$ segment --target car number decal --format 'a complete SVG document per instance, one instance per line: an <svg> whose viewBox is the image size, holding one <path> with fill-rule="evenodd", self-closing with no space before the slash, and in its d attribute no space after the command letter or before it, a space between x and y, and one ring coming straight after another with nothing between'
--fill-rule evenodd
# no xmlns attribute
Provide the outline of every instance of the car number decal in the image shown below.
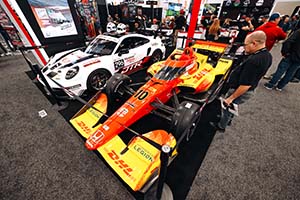
<svg viewBox="0 0 300 200"><path fill-rule="evenodd" d="M145 99L148 95L149 93L147 91L141 90L139 91L138 91L136 95L133 96L135 97L139 100L141 100Z"/></svg>
<svg viewBox="0 0 300 200"><path fill-rule="evenodd" d="M125 66L125 63L123 59L119 60L118 60L114 62L115 71L116 70L117 70Z"/></svg>

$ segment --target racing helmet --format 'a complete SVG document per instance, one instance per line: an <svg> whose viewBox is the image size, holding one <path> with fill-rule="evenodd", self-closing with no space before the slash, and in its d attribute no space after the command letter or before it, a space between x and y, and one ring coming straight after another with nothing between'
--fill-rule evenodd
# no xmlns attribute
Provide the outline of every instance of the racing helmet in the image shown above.
<svg viewBox="0 0 300 200"><path fill-rule="evenodd" d="M122 23L119 23L117 26L117 32L118 34L122 34L126 32L126 25Z"/></svg>
<svg viewBox="0 0 300 200"><path fill-rule="evenodd" d="M106 31L110 33L111 32L116 32L117 30L116 26L113 22L109 22L107 25L106 30L108 30Z"/></svg>

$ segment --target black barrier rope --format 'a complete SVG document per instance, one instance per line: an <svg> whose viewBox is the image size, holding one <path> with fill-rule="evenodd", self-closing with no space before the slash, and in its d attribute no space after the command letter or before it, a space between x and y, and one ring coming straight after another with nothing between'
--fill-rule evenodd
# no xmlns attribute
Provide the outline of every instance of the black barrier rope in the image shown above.
<svg viewBox="0 0 300 200"><path fill-rule="evenodd" d="M62 104L58 99L56 95L50 86L46 79L41 71L39 66L37 64L33 64L32 67L34 70L39 76L42 80L49 93L50 93L53 98L55 102L58 106L62 106Z"/></svg>

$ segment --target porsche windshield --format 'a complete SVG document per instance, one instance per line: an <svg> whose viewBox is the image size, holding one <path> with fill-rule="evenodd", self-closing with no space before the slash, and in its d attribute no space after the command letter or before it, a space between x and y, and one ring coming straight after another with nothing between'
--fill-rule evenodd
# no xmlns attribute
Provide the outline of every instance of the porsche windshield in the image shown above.
<svg viewBox="0 0 300 200"><path fill-rule="evenodd" d="M164 66L159 72L154 75L154 77L158 79L163 80L169 81L174 79L186 72L186 67L176 67Z"/></svg>
<svg viewBox="0 0 300 200"><path fill-rule="evenodd" d="M108 55L112 54L113 51L117 44L115 42L103 39L98 39L90 44L85 51L85 53L101 55Z"/></svg>

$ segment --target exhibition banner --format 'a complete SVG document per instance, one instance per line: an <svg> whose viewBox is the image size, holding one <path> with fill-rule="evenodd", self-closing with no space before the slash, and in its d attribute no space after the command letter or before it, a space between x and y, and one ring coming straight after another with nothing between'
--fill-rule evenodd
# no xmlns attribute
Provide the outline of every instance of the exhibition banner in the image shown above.
<svg viewBox="0 0 300 200"><path fill-rule="evenodd" d="M67 0L54 0L50 1L38 0L27 0L37 21L40 27L44 37L45 38L59 37L63 36L76 35L78 34L76 28Z"/></svg>

